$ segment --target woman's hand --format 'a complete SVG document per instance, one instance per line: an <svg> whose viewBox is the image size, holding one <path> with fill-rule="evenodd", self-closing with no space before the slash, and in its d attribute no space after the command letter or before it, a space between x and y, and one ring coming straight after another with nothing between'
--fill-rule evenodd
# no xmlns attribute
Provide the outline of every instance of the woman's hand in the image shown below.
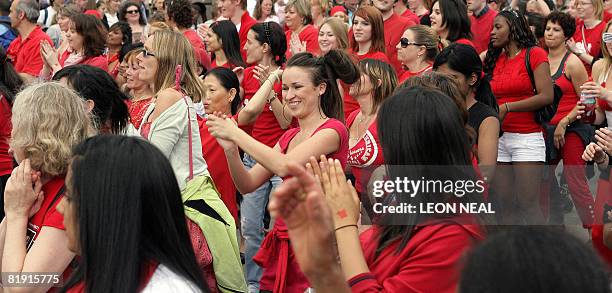
<svg viewBox="0 0 612 293"><path fill-rule="evenodd" d="M5 214L6 212L7 217L25 217L29 218L38 211L44 198L44 194L42 190L43 185L41 179L40 172L35 172L31 169L30 160L26 159L17 167L13 171L6 184L4 195Z"/></svg>
<svg viewBox="0 0 612 293"><path fill-rule="evenodd" d="M42 42L41 40L40 50L41 56L43 60L43 61L48 67L52 69L55 68L60 67L59 63L59 59L57 50L51 46L48 42L43 40Z"/></svg>
<svg viewBox="0 0 612 293"><path fill-rule="evenodd" d="M274 192L269 205L269 209L273 217L282 217L286 223L292 246L301 269L313 285L320 284L332 273L341 269L337 259L338 255L334 230L334 225L331 212L326 202L319 182L301 166L294 162L290 162L287 167L289 175L294 176L283 182ZM341 276L339 281L345 283Z"/></svg>
<svg viewBox="0 0 612 293"><path fill-rule="evenodd" d="M272 72L270 72L270 67L259 64L255 67L254 72L254 77L258 80L259 80L261 86L267 80L269 80L273 84L277 82L280 78L281 75L283 71L280 67L276 70Z"/></svg>
<svg viewBox="0 0 612 293"><path fill-rule="evenodd" d="M214 113L209 115L208 114L206 124L210 133L215 137L224 150L228 150L232 149L236 147L235 140L234 136L239 129L235 121L234 120L219 112Z"/></svg>
<svg viewBox="0 0 612 293"><path fill-rule="evenodd" d="M594 96L598 98L605 98L607 95L607 90L597 83L596 83L592 81L588 81L581 86L581 94L585 94L590 96Z"/></svg>
<svg viewBox="0 0 612 293"><path fill-rule="evenodd" d="M561 121L557 125L554 132L554 144L555 148L559 149L562 148L565 143L565 139L564 138L566 130L566 128L563 123L565 122Z"/></svg>
<svg viewBox="0 0 612 293"><path fill-rule="evenodd" d="M499 111L498 115L500 123L504 120L506 115L507 115L509 107L508 108L507 103L505 103L500 106L499 107Z"/></svg>
<svg viewBox="0 0 612 293"><path fill-rule="evenodd" d="M594 143L590 143L585 149L583 153L582 158L584 161L593 161L597 163L601 163L604 162L607 156L606 154L601 147Z"/></svg>
<svg viewBox="0 0 612 293"><path fill-rule="evenodd" d="M324 190L326 199L332 211L335 225L335 228L351 225L357 225L360 214L360 202L356 191L350 182L345 178L344 171L339 160L326 159L323 154L320 158L320 163L317 163L313 156L307 166L307 170L319 178Z"/></svg>
<svg viewBox="0 0 612 293"><path fill-rule="evenodd" d="M292 33L291 37L290 44L291 53L294 55L298 53L305 52L306 52L306 41L302 42L299 38L299 34L295 33Z"/></svg>
<svg viewBox="0 0 612 293"><path fill-rule="evenodd" d="M571 38L565 42L569 51L577 55L579 55L587 52L581 47L583 46L578 46L574 39L572 38Z"/></svg>
<svg viewBox="0 0 612 293"><path fill-rule="evenodd" d="M236 67L231 70L237 75L240 84L242 84L244 77L244 68L242 67Z"/></svg>
<svg viewBox="0 0 612 293"><path fill-rule="evenodd" d="M596 144L606 153L609 155L612 155L612 130L608 130L610 129L604 127L597 130L596 129L595 136Z"/></svg>

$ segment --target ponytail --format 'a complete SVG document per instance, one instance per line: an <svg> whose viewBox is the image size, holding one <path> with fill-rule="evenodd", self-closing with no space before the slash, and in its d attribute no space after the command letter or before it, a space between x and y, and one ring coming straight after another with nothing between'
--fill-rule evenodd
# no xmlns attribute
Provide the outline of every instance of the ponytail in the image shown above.
<svg viewBox="0 0 612 293"><path fill-rule="evenodd" d="M316 57L307 52L295 54L288 62L287 67L299 67L311 69L311 81L316 85L326 83L326 90L321 96L321 100L320 105L323 112L327 117L331 117L344 122L343 98L340 94L337 82L338 79L347 84L351 84L355 82L359 79L359 69L350 56L340 50L333 50L320 57Z"/></svg>

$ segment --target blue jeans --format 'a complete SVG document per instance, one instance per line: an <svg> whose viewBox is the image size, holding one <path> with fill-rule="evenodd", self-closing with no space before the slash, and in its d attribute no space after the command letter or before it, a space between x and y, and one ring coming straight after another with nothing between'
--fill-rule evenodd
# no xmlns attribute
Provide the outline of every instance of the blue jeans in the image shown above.
<svg viewBox="0 0 612 293"><path fill-rule="evenodd" d="M253 256L257 253L264 238L264 228L263 221L265 212L271 192L282 183L282 179L275 175L254 191L244 195L241 205L241 229L242 235L245 240L245 267L247 284L249 288L249 292L259 292L259 282L263 272L262 268L252 261ZM258 163L246 153L243 159L244 165L249 169Z"/></svg>

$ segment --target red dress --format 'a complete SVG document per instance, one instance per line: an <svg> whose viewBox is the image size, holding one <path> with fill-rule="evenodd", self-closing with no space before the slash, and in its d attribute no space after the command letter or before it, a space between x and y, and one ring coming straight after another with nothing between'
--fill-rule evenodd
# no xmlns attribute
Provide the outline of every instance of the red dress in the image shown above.
<svg viewBox="0 0 612 293"><path fill-rule="evenodd" d="M290 246L290 240L288 235L287 228L282 218L277 218L274 224L273 230L267 234L258 253L254 256L253 260L264 269L262 277L260 281L260 290L266 290L275 292L292 293L303 293L309 286L308 281L301 271L297 262L293 251ZM324 129L333 129L340 135L340 144L338 150L332 154L328 154L329 158L340 160L343 167L346 165L348 150L348 133L346 127L338 120L330 118L315 130L313 134ZM292 128L286 132L280 139L279 144L282 153L286 153L291 140L299 133L300 128Z"/></svg>

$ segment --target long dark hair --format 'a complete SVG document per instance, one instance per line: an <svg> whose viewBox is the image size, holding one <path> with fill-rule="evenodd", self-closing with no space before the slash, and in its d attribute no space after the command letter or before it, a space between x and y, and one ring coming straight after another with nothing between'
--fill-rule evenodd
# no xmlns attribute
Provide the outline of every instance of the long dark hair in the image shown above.
<svg viewBox="0 0 612 293"><path fill-rule="evenodd" d="M472 87L475 93L475 99L491 107L498 113L498 106L496 98L493 93L488 80L484 79L483 72L483 67L480 58L474 48L468 45L453 43L441 51L437 56L433 64L434 70L445 64L451 69L460 73L468 80L473 74L476 76L476 82Z"/></svg>
<svg viewBox="0 0 612 293"><path fill-rule="evenodd" d="M93 114L97 120L98 126L102 131L106 125L110 128L110 133L117 134L121 134L125 129L129 122L129 112L125 102L129 98L120 89L112 77L105 71L99 68L87 65L72 65L64 68L59 71L53 76L53 80L58 81L63 78L67 78L67 83L85 99L93 101L95 105L93 110Z"/></svg>
<svg viewBox="0 0 612 293"><path fill-rule="evenodd" d="M270 49L274 61L276 65L281 66L286 62L286 58L285 54L287 49L287 42L286 37L283 30L280 25L275 22L266 22L262 23L258 23L252 26L251 30L256 33L256 39L259 43L263 45L265 43L269 45L271 50Z"/></svg>
<svg viewBox="0 0 612 293"><path fill-rule="evenodd" d="M233 115L237 113L239 106L241 102L240 93L240 83L238 78L236 74L231 70L227 68L221 67L216 67L207 72L205 76L211 75L217 78L223 88L228 91L232 89L236 89L236 93L231 103L231 114Z"/></svg>
<svg viewBox="0 0 612 293"><path fill-rule="evenodd" d="M230 21L226 20L214 22L211 26L212 31L214 32L221 41L222 49L227 59L233 67L234 66L242 67L246 68L246 64L243 59L241 54L240 47L238 32L235 25Z"/></svg>
<svg viewBox="0 0 612 293"><path fill-rule="evenodd" d="M416 86L402 89L384 101L379 110L377 125L386 166L388 180L399 178L444 180L469 180L476 181L471 158L471 147L459 109L451 98L434 88ZM384 214L377 224L381 230L377 251L379 253L395 241L400 240L397 252L405 248L413 233L415 226L433 217L446 217L440 214L432 215L410 213L402 216ZM390 194L384 200L389 204L407 203L418 206L422 203L437 202L480 202L476 194L467 192L460 197L452 194L433 191L434 192L420 193L413 198L404 194Z"/></svg>
<svg viewBox="0 0 612 293"><path fill-rule="evenodd" d="M121 50L125 50L132 42L132 32L131 28L127 22L122 21L118 21L111 26L108 31L110 32L113 31L117 30L121 32L122 34L122 42L123 42Z"/></svg>
<svg viewBox="0 0 612 293"><path fill-rule="evenodd" d="M5 97L9 104L13 103L15 97L22 87L23 85L23 81L15 70L13 65L10 61L4 49L0 47L0 62L1 66L0 71L0 93Z"/></svg>
<svg viewBox="0 0 612 293"><path fill-rule="evenodd" d="M462 0L437 0L432 3L432 8L436 1L438 2L442 15L442 25L445 25L448 30L447 40L451 42L464 38L465 39L471 39L472 37L470 21L468 17L466 3Z"/></svg>
<svg viewBox="0 0 612 293"><path fill-rule="evenodd" d="M331 117L344 122L343 99L340 94L336 80L339 79L348 84L352 84L358 80L360 76L359 69L353 61L344 51L338 50L331 50L322 57L316 57L312 54L307 52L299 53L291 57L287 64L287 68L295 66L295 67L308 68L311 72L310 79L313 84L318 85L322 83L326 84L325 92L321 96L320 105L323 112L327 117Z"/></svg>
<svg viewBox="0 0 612 293"><path fill-rule="evenodd" d="M80 262L73 275L62 290L63 292L80 282L85 282L85 292L137 292L145 264L151 260L167 267L175 273L189 281L203 292L208 292L195 258L185 219L180 190L169 161L157 148L145 140L126 136L100 135L88 139L76 146L73 151L74 158L71 165L72 177L68 191L75 210L75 219L78 229L78 241L81 254Z"/></svg>
<svg viewBox="0 0 612 293"><path fill-rule="evenodd" d="M129 2L124 2L122 6L120 7L117 16L118 14L118 19L121 21L127 22L126 16L128 8L133 6L139 9L139 23L141 26L145 26L147 24L146 15L143 15L142 11L139 4L135 2L133 2L127 1Z"/></svg>
<svg viewBox="0 0 612 293"><path fill-rule="evenodd" d="M502 17L506 19L510 28L509 41L511 42L515 42L519 49L523 49L535 46L537 42L534 35L531 30L524 15L519 12L512 10L503 10L495 17ZM497 60L503 51L503 48L495 48L492 42L490 42L484 63L484 71L488 80L492 80L493 71L495 67Z"/></svg>

